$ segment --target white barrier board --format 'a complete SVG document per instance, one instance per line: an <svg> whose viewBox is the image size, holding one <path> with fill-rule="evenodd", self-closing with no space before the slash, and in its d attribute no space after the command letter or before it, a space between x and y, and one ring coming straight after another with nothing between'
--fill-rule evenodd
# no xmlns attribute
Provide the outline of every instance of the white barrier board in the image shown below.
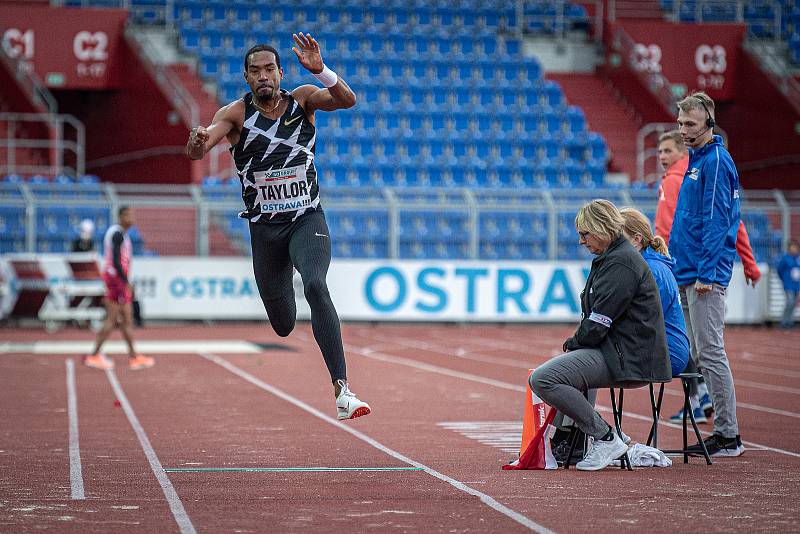
<svg viewBox="0 0 800 534"><path fill-rule="evenodd" d="M335 260L330 267L327 280L333 301L342 320L390 321L575 322L580 318L580 295L591 265L587 262L416 261L365 260ZM133 259L132 271L136 291L145 319L262 319L266 316L253 275L252 259L248 258L145 257ZM759 323L767 318L767 286L761 282L755 289L745 285L741 265L736 265L728 292L726 319L727 323ZM36 256L51 286L63 282L68 273L63 256L49 254ZM310 310L305 300L300 276L295 273L294 284L298 319L310 319ZM7 311L14 302L15 281L6 268L2 294L3 306ZM761 265L762 273L767 276L769 266Z"/></svg>
<svg viewBox="0 0 800 534"><path fill-rule="evenodd" d="M339 315L342 320L400 321L573 322L580 318L580 297L590 266L587 262L491 262L334 260L328 275L328 285ZM150 318L221 319L263 319L265 314L253 276L250 258L193 258L140 258L134 262L134 278L145 315ZM761 322L766 309L766 287L761 285L754 289L745 286L741 266L737 266L728 294L727 321L731 323ZM308 319L311 314L303 296L301 278L296 273L294 282L299 318Z"/></svg>

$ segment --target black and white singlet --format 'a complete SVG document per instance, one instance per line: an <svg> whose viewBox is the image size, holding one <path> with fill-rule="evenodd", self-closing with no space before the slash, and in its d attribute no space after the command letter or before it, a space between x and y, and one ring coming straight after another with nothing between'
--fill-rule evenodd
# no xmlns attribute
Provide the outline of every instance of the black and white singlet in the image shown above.
<svg viewBox="0 0 800 534"><path fill-rule="evenodd" d="M320 204L318 182L314 159L316 132L315 126L309 121L304 111L288 91L281 90L282 97L288 100L286 111L276 121L261 114L254 105L252 92L244 95L245 109L245 119L238 143L230 148L242 186L242 197L246 208L238 215L253 222L291 222L306 212L318 209Z"/></svg>

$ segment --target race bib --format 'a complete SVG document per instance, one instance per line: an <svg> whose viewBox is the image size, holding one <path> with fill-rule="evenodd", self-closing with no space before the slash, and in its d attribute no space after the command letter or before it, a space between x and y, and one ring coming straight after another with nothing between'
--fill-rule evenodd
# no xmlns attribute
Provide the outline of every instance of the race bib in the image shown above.
<svg viewBox="0 0 800 534"><path fill-rule="evenodd" d="M265 171L253 172L253 177L258 192L257 199L260 205L260 213L277 213L290 212L308 207L311 203L311 193L309 184L307 183L305 165L295 167Z"/></svg>

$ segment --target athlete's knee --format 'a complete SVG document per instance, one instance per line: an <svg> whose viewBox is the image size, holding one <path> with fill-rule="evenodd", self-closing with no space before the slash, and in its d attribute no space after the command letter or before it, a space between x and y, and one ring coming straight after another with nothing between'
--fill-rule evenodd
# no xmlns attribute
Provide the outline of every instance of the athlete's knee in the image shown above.
<svg viewBox="0 0 800 534"><path fill-rule="evenodd" d="M270 323L272 328L278 336L282 337L286 337L290 335L293 330L295 326L295 321L294 317L281 317L274 319L270 317Z"/></svg>
<svg viewBox="0 0 800 534"><path fill-rule="evenodd" d="M327 298L329 298L329 292L326 281L324 277L311 277L304 281L304 293L306 298L309 303L315 303Z"/></svg>
<svg viewBox="0 0 800 534"><path fill-rule="evenodd" d="M271 323L272 327L276 334L280 337L288 337L293 330L295 324L288 325L282 324Z"/></svg>

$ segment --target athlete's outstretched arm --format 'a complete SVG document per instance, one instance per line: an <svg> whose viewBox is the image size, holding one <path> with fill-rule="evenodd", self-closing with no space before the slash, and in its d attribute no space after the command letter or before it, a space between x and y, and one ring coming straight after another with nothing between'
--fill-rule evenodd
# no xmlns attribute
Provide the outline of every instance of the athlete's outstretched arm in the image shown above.
<svg viewBox="0 0 800 534"><path fill-rule="evenodd" d="M240 105L240 101L235 101L219 109L208 127L198 126L191 130L187 144L187 154L190 159L195 160L202 159L206 153L222 140L225 136L229 134L234 127L234 123L232 119L235 106Z"/></svg>
<svg viewBox="0 0 800 534"><path fill-rule="evenodd" d="M356 96L347 83L340 77L325 67L321 55L319 44L312 36L301 33L292 35L297 46L292 48L301 64L325 84L327 88L323 89L312 86L303 86L298 88L296 92L301 104L307 113L312 113L316 110L331 111L353 107L356 102Z"/></svg>

